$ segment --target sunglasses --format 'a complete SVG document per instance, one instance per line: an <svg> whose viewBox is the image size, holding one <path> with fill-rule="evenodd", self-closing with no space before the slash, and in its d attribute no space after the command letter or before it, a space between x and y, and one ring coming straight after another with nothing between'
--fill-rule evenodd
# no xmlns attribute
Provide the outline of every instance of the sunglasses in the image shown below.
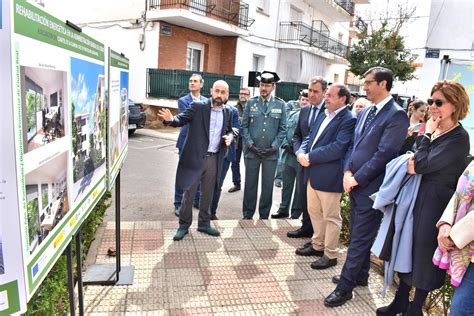
<svg viewBox="0 0 474 316"><path fill-rule="evenodd" d="M443 104L447 102L447 101L439 99L433 99L429 98L427 101L428 104L431 105L435 104L437 107L441 107Z"/></svg>

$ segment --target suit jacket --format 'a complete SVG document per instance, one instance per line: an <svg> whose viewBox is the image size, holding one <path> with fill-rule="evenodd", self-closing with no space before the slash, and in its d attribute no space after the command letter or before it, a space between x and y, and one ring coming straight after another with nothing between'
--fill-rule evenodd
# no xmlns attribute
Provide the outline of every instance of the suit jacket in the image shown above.
<svg viewBox="0 0 474 316"><path fill-rule="evenodd" d="M319 137L314 145L313 144L315 138L318 132L319 128L313 128L309 137L304 140L299 150L309 154L310 166L304 170L306 178L309 179L312 188L316 190L327 192L343 192L343 168L344 164L343 160L345 156L352 139L356 122L356 118L347 106L331 120Z"/></svg>
<svg viewBox="0 0 474 316"><path fill-rule="evenodd" d="M350 170L358 184L355 190L359 190L360 194L370 195L378 191L383 181L386 166L393 158L397 157L399 151L405 139L407 131L409 125L409 121L406 113L392 98L388 103L383 106L369 126L363 132L363 124L371 107L367 107L360 112L355 129L353 141L348 151L348 158L345 164L345 170Z"/></svg>
<svg viewBox="0 0 474 316"><path fill-rule="evenodd" d="M190 93L178 99L178 114L183 113L186 109L190 107L190 104L194 102L191 94ZM188 130L188 125L184 125L180 130L176 144L176 148L178 148L180 152L181 152L183 148L184 142L186 138ZM200 102L204 102L208 99L204 96L200 96Z"/></svg>
<svg viewBox="0 0 474 316"><path fill-rule="evenodd" d="M185 124L189 124L189 133L185 140L179 160L176 177L176 185L183 190L187 190L194 183L198 180L202 173L209 145L209 135L211 108L211 100L203 102L193 102L189 108L182 113L174 117L172 122L165 122L165 125L176 127L184 126ZM229 108L224 105L223 116L223 126L221 132L222 136L232 134L231 117L231 112ZM218 163L216 167L218 168L216 185L221 173L223 160L226 154L227 149L224 141L222 138L218 154Z"/></svg>
<svg viewBox="0 0 474 316"><path fill-rule="evenodd" d="M308 126L308 122L311 109L311 106L307 106L303 108L302 108L299 115L298 123L295 130L292 143L293 143L293 148L295 153L298 151L301 145L305 138L309 135L310 131L310 127ZM325 108L325 107L324 103L323 103L319 113L324 112Z"/></svg>
<svg viewBox="0 0 474 316"><path fill-rule="evenodd" d="M239 129L239 134L240 132L239 113L237 108L233 106L226 106L230 109L231 117L231 122L232 128L236 128ZM228 161L232 162L236 160L236 148L239 136L234 136L234 138L231 144L228 149L228 152L226 158Z"/></svg>

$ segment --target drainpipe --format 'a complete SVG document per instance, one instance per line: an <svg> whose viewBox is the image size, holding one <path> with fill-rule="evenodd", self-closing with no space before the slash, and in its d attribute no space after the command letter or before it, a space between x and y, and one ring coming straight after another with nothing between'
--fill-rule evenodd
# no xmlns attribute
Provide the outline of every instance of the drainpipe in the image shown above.
<svg viewBox="0 0 474 316"><path fill-rule="evenodd" d="M147 20L146 22L147 3L148 0L145 0L145 9L143 13L142 12L143 28L143 33L139 35L140 50L143 51L145 50L146 44L146 28L148 24Z"/></svg>
<svg viewBox="0 0 474 316"><path fill-rule="evenodd" d="M278 6L277 15L276 28L275 37L274 46L276 49L278 39L278 35L279 25L280 18L279 14L280 10L281 0L278 0Z"/></svg>

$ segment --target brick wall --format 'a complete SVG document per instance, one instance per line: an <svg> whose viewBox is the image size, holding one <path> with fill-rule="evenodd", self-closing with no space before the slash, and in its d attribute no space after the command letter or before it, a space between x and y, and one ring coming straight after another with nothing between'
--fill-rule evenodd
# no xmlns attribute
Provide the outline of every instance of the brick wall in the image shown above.
<svg viewBox="0 0 474 316"><path fill-rule="evenodd" d="M186 51L188 41L200 43L204 45L204 54L203 71L208 72L221 73L233 75L235 70L235 60L237 37L223 37L211 35L175 25L170 25L172 29L171 36L160 34L159 47L159 59L158 68L165 69L186 69Z"/></svg>

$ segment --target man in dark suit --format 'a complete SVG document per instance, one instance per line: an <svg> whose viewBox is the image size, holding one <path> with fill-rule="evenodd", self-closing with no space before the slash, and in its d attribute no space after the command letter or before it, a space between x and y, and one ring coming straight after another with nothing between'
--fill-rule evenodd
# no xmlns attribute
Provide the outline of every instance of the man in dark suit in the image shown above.
<svg viewBox="0 0 474 316"><path fill-rule="evenodd" d="M308 201L308 211L314 231L311 245L297 249L295 254L305 256L316 256L321 257L310 265L314 269L325 269L337 264L339 237L342 225L342 220L340 212L340 200L343 189L343 161L353 136L356 118L346 105L350 97L350 92L345 86L333 84L328 89L325 95L325 117L319 126L314 126L309 137L305 139L297 154L298 161L304 167L305 179L309 180L306 185Z"/></svg>
<svg viewBox="0 0 474 316"><path fill-rule="evenodd" d="M186 95L178 99L178 114L182 113L189 108L191 103L196 102L204 102L208 99L200 94L203 87L204 81L200 74L192 74L189 80L189 94ZM176 144L176 148L178 149L178 153L181 154L188 131L188 126L187 124L181 127ZM175 215L179 217L179 213L182 201L183 195L183 190L175 184L175 194L174 199ZM199 199L200 191L198 186L194 200L195 207L199 207Z"/></svg>
<svg viewBox="0 0 474 316"><path fill-rule="evenodd" d="M409 124L408 117L402 108L396 104L390 94L393 80L393 75L391 70L381 67L375 67L368 70L365 74L364 90L368 99L374 104L367 107L359 114L352 143L349 149L345 163L343 184L345 192L350 193L351 205L351 240L341 275L333 278L333 282L338 284L336 288L324 301L325 305L330 307L343 305L347 300L352 299L352 290L357 285L367 285L370 266L370 250L381 222L382 212L372 209L373 203L369 196L378 191L383 179L387 163L396 157L404 141Z"/></svg>
<svg viewBox="0 0 474 316"><path fill-rule="evenodd" d="M298 151L303 141L310 134L311 125L324 116L324 94L327 88L327 81L321 77L317 76L311 78L308 87L308 97L311 105L301 109L296 129L293 138L293 145L294 153ZM300 184L301 192L302 226L298 229L287 233L287 236L291 238L298 238L311 237L313 234L313 229L307 209L307 197L306 190L302 189L306 187L306 182L304 178L304 174L300 172L298 180Z"/></svg>
<svg viewBox="0 0 474 316"><path fill-rule="evenodd" d="M177 127L189 124L189 134L185 141L179 160L176 177L178 186L184 189L183 201L179 217L179 227L173 239L180 240L187 234L192 222L192 204L197 187L201 182L201 191L198 222L198 231L214 236L220 236L219 231L210 226L210 215L209 210L214 190L221 173L223 161L228 147L232 141L233 135L231 123L231 114L230 109L224 106L229 94L229 86L225 81L219 80L214 83L211 91L212 99L203 103L193 102L190 108L178 115L173 117L169 109L160 110L158 114L164 121L165 125Z"/></svg>

